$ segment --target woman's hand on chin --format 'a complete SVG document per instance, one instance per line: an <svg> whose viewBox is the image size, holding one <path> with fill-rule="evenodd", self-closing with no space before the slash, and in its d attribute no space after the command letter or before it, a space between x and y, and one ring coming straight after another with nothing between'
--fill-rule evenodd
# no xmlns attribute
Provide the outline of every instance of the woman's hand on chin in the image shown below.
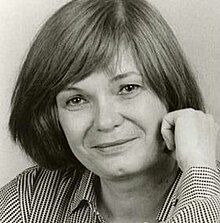
<svg viewBox="0 0 220 223"><path fill-rule="evenodd" d="M190 108L188 109L183 109L168 113L163 119L161 129L162 136L166 144L167 148L171 151L171 155L177 160L178 164L182 171L185 171L194 166L204 166L216 169L217 149L216 151L217 134L219 127L210 114L206 114L202 111L196 110Z"/></svg>

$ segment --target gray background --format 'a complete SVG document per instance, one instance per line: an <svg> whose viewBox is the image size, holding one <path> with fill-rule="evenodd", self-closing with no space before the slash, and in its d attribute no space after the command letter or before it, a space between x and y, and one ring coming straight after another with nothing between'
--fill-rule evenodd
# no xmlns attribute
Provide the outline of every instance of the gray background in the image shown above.
<svg viewBox="0 0 220 223"><path fill-rule="evenodd" d="M40 26L46 19L56 9L68 0L0 0L0 113L1 111L0 121L0 187L3 185L27 167L34 164L11 142L8 132L7 126L10 108L9 108L11 93L22 62L33 38ZM204 95L209 113L213 114L217 122L220 124L220 92L219 94L220 85L220 0L215 0L150 0L161 12L173 29L183 48L196 74ZM220 145L220 139L218 139L218 149Z"/></svg>

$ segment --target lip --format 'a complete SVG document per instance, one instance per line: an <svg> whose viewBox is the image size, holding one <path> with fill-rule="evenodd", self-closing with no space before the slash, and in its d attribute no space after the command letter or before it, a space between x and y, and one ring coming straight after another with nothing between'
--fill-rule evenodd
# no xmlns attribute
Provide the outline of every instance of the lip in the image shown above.
<svg viewBox="0 0 220 223"><path fill-rule="evenodd" d="M99 144L91 147L91 148L96 149L102 149L109 148L122 145L130 142L135 140L136 139L138 138L136 137L132 138L126 139L120 139L115 141L104 143Z"/></svg>

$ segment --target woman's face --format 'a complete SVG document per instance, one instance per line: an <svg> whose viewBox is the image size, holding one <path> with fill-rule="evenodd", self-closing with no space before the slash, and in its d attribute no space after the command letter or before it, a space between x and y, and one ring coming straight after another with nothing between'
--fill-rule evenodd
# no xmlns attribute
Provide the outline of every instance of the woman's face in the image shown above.
<svg viewBox="0 0 220 223"><path fill-rule="evenodd" d="M110 179L117 177L122 177L143 172L157 164L164 158L163 147L163 143L160 136L160 125L163 117L167 112L165 107L158 98L151 92L146 87L130 53L123 51L120 56L115 73L110 75L103 71L98 71L93 73L85 79L69 86L57 95L57 101L59 120L68 141L70 148L74 154L85 167L101 177Z"/></svg>

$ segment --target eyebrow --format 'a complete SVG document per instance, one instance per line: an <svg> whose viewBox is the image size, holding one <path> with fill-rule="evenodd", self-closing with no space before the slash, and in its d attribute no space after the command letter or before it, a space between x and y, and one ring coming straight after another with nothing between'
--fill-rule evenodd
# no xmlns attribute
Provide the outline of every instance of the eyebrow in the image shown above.
<svg viewBox="0 0 220 223"><path fill-rule="evenodd" d="M71 85L69 86L68 86L61 91L62 92L67 91L71 91L69 90L73 91L73 90L77 91L81 91L83 90L77 87L75 87Z"/></svg>
<svg viewBox="0 0 220 223"><path fill-rule="evenodd" d="M141 76L139 73L132 71L130 72L122 73L118 74L110 79L110 82L117 82L117 81L128 77L132 75ZM70 85L68 86L61 91L61 92L68 91L73 91L73 90L77 91L81 91L83 90L79 88L72 85Z"/></svg>
<svg viewBox="0 0 220 223"><path fill-rule="evenodd" d="M140 76L140 74L133 71L131 72L122 73L118 74L110 79L111 82L115 82L122 79L129 77L127 76L135 75Z"/></svg>

